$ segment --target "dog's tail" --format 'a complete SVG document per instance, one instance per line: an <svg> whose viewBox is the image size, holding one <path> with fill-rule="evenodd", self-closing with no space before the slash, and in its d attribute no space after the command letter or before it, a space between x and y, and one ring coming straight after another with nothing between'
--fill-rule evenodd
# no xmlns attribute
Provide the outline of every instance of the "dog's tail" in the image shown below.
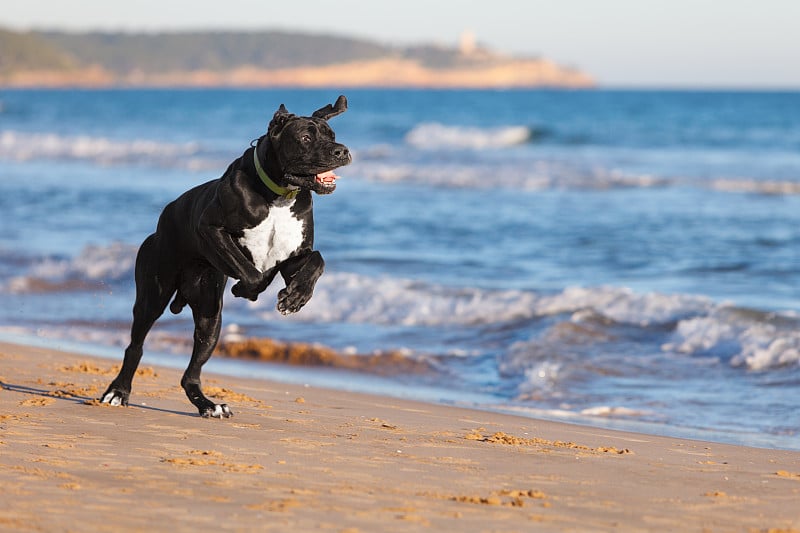
<svg viewBox="0 0 800 533"><path fill-rule="evenodd" d="M170 311L174 314L179 314L185 306L186 306L187 302L180 293L180 291L177 291L173 300L169 307Z"/></svg>

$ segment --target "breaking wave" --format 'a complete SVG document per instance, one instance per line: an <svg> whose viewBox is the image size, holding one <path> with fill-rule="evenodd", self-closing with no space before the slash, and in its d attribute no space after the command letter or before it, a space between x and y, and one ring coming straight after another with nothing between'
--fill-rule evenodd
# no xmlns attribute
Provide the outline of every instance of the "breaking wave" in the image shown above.
<svg viewBox="0 0 800 533"><path fill-rule="evenodd" d="M620 341L620 329L650 349L651 353L707 358L713 357L734 367L762 370L800 364L800 318L790 312L770 313L738 308L696 295L650 293L640 294L626 288L612 287L573 287L554 293L519 290L492 290L470 287L457 288L395 278L377 278L348 273L330 273L320 278L314 297L300 314L292 316L291 320L319 323L355 323L385 326L436 327L467 327L480 326L505 329L510 339L536 332L533 339L512 344L510 359L521 357L527 360L522 371L548 375L557 372L558 362L542 368L530 366L531 354L556 354L568 351L578 344L594 347L599 343ZM259 310L264 318L277 319L277 312L273 310L274 299L266 295L257 302L246 304ZM229 305L242 305L239 300Z"/></svg>
<svg viewBox="0 0 800 533"><path fill-rule="evenodd" d="M500 371L548 379L557 374L570 353L576 356L610 342L616 352L630 338L638 351L671 356L718 360L733 367L756 371L800 365L800 315L792 311L769 313L716 302L704 296L685 294L639 293L623 287L569 287L556 292L455 287L393 277L377 277L345 272L331 272L322 277L308 306L288 320L311 324L359 324L380 327L457 328L479 335L491 333L505 347ZM73 258L40 257L14 267L24 271L1 282L0 290L9 293L88 291L105 284L132 283L136 246L118 242L103 246L89 245ZM242 316L259 316L264 319L279 320L274 308L278 282L255 302L236 299L227 290L225 307Z"/></svg>
<svg viewBox="0 0 800 533"><path fill-rule="evenodd" d="M800 181L739 179L730 178L728 179L716 179L710 182L709 188L724 192L751 193L769 195L796 195L800 194Z"/></svg>
<svg viewBox="0 0 800 533"><path fill-rule="evenodd" d="M192 170L201 170L221 167L221 160L209 153L197 142L179 143L171 143L147 139L118 140L109 138L84 135L69 136L50 133L32 133L7 130L0 132L0 159L22 162L38 159L71 160L80 160L103 166L132 164L171 168L176 167Z"/></svg>
<svg viewBox="0 0 800 533"><path fill-rule="evenodd" d="M626 188L647 188L670 185L677 180L644 174L638 175L600 168L579 168L559 161L543 160L527 161L523 163L502 163L438 161L435 165L403 162L390 162L379 160L370 160L363 162L357 162L349 173L370 181L386 183L410 183L443 188L508 189L533 191L559 189L588 190L600 190Z"/></svg>
<svg viewBox="0 0 800 533"><path fill-rule="evenodd" d="M783 196L800 195L800 181L772 179L720 178L705 179L676 176L664 176L626 172L601 165L582 165L564 160L539 157L518 161L511 160L489 161L485 160L465 161L455 158L438 158L436 162L405 160L388 147L383 147L379 152L367 151L348 170L348 175L379 183L400 183L424 185L429 187L475 189L507 189L531 191L560 190L586 190L595 191L625 189L640 189L662 187L686 187L706 189L734 194L753 194Z"/></svg>
<svg viewBox="0 0 800 533"><path fill-rule="evenodd" d="M731 365L757 371L800 364L800 317L795 313L764 313L747 309L721 306L714 309L708 314L681 321L677 326L671 342L664 345L663 349L687 355L713 356L729 360Z"/></svg>
<svg viewBox="0 0 800 533"><path fill-rule="evenodd" d="M470 287L451 287L398 278L377 278L349 273L329 273L319 280L314 297L296 319L306 321L371 323L387 325L424 326L426 327L483 325L521 321L549 316L593 311L615 322L645 327L650 325L675 323L682 318L707 312L714 304L708 298L686 295L637 294L628 289L611 287L589 288L574 287L552 294L521 290L495 290ZM259 302L252 305L261 307L272 304ZM274 311L270 308L263 312L271 315Z"/></svg>
<svg viewBox="0 0 800 533"><path fill-rule="evenodd" d="M483 149L507 147L524 144L529 142L542 133L525 126L507 126L491 128L484 128L461 126L453 126L432 122L419 124L407 133L405 137L406 143L417 148L429 150L454 149Z"/></svg>
<svg viewBox="0 0 800 533"><path fill-rule="evenodd" d="M407 157L407 152L383 144L356 149L355 163L347 169L348 176L381 183L408 183L447 188L538 190L603 190L681 186L699 187L728 193L775 195L800 195L800 181L792 179L761 179L726 177L703 179L626 172L603 164L576 163L568 158L552 158L542 155L526 157L521 160L488 158L465 160L451 151L467 149L479 150L518 146L548 135L547 132L524 126L509 126L494 128L478 128L430 123L418 124L405 135L405 143L423 153L434 150L438 151L435 159ZM44 159L51 160L82 161L101 166L131 165L181 169L191 171L219 171L227 166L232 157L195 142L173 143L144 139L122 140L99 136L74 135L6 130L0 132L0 159L19 162Z"/></svg>
<svg viewBox="0 0 800 533"><path fill-rule="evenodd" d="M103 285L124 279L132 278L137 246L117 242L106 246L90 245L86 247L73 258L46 257L33 259L25 274L12 277L6 281L0 283L0 289L12 293L27 293L58 292L93 289Z"/></svg>

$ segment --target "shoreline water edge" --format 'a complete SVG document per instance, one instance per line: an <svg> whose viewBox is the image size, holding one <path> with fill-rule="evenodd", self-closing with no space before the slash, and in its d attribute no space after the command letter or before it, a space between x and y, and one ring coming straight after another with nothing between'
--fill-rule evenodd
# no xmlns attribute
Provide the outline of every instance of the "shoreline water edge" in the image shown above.
<svg viewBox="0 0 800 533"><path fill-rule="evenodd" d="M505 401L490 393L478 394L474 391L461 392L439 386L434 379L418 380L407 377L435 372L431 363L409 357L401 352L393 351L358 354L337 351L317 343L285 342L268 339L253 339L232 335L233 341L223 341L206 367L209 372L237 379L250 378L307 387L321 387L346 393L364 393L402 400L414 401L545 421L560 422L591 428L633 432L650 435L775 450L800 451L796 438L792 435L782 436L726 430L695 426L683 427L641 418L623 408L607 406L594 407L580 412L556 409L538 408ZM117 365L122 361L122 347L109 347L85 342L0 333L0 341L26 347L85 355ZM170 351L147 350L142 364L182 370L186 365L191 348L189 338L178 341L188 352L178 354L175 350L174 339L161 346Z"/></svg>
<svg viewBox="0 0 800 533"><path fill-rule="evenodd" d="M712 530L793 531L800 527L800 515L795 504L800 493L800 453L725 445L585 427L304 385L207 374L205 391L233 406L235 417L221 421L200 418L182 395L179 369L142 365L130 407L111 407L94 400L117 369L106 359L1 342L0 349L0 483L4 497L0 503L0 526L22 532L70 528L78 524L100 531L164 527L180 532L217 527L221 518L233 530L256 527L313 530L406 530L432 527L438 530L523 530L534 527L550 530Z"/></svg>

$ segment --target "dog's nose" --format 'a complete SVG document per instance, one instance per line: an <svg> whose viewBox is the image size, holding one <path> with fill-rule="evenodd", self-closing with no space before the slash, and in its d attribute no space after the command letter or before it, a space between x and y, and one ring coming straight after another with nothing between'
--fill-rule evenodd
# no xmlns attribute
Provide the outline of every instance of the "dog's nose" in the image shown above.
<svg viewBox="0 0 800 533"><path fill-rule="evenodd" d="M346 146L342 145L337 145L332 152L333 156L339 159L349 159L350 155L349 154L349 150Z"/></svg>

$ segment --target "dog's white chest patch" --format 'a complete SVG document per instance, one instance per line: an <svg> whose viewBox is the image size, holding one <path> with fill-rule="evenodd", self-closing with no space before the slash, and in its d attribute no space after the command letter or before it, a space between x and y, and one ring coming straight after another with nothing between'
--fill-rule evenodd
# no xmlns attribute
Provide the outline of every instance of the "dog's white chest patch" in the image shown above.
<svg viewBox="0 0 800 533"><path fill-rule="evenodd" d="M291 210L294 200L283 205L272 205L267 218L253 228L245 229L239 243L250 252L255 266L262 274L288 258L299 249L303 241L304 229L304 222L295 217Z"/></svg>

